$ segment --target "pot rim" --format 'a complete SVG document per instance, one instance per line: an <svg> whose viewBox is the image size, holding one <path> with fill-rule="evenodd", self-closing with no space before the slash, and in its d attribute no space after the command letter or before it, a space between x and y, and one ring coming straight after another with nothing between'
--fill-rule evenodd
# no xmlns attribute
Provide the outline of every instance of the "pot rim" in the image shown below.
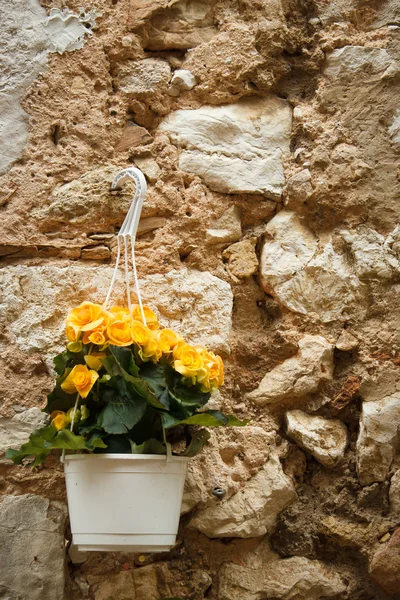
<svg viewBox="0 0 400 600"><path fill-rule="evenodd" d="M106 453L102 454L71 454L65 455L64 459L65 461L88 460L116 460L114 459L123 460L139 460L165 462L177 461L188 462L191 457L181 456L174 456L168 457L167 455L145 454L141 454Z"/></svg>

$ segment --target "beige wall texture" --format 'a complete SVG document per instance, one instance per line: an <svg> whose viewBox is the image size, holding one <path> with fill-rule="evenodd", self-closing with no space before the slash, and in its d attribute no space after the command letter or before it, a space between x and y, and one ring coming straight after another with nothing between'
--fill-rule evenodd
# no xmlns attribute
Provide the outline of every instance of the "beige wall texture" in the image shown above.
<svg viewBox="0 0 400 600"><path fill-rule="evenodd" d="M116 253L116 235L127 210L133 188L110 194L110 183L118 170L133 164L144 172L149 186L136 246L143 295L165 324L224 355L227 383L212 400L212 406L252 420L247 428L213 432L208 448L190 463L177 546L167 555L95 554L81 555L70 548L63 471L56 457L34 472L0 459L0 547L2 567L0 597L9 600L201 600L387 600L400 597L400 458L398 451L400 416L400 181L400 0L40 0L0 0L2 14L0 124L1 384L0 450L20 444L43 419L40 409L52 384L51 356L63 346L62 323L68 308L85 300L103 301ZM211 494L216 486L226 490L222 501Z"/></svg>

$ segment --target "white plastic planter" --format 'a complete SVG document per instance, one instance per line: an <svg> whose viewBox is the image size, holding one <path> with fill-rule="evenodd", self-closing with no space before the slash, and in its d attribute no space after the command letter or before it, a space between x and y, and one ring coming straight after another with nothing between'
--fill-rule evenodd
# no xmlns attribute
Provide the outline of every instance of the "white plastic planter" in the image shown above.
<svg viewBox="0 0 400 600"><path fill-rule="evenodd" d="M104 551L159 552L169 550L175 543L179 522L181 504L188 457L169 457L154 455L108 454L90 455L77 455L66 455L64 465L70 520L74 544L82 551Z"/></svg>

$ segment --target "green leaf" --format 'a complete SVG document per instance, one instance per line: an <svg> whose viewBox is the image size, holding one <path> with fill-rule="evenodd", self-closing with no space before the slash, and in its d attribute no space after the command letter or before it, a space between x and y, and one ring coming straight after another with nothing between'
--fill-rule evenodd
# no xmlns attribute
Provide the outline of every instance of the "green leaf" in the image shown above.
<svg viewBox="0 0 400 600"><path fill-rule="evenodd" d="M85 364L84 357L88 351L88 347L83 344L81 352L72 352L67 349L53 358L54 367L56 372L60 377L64 372L67 367L73 368L72 367L78 364Z"/></svg>
<svg viewBox="0 0 400 600"><path fill-rule="evenodd" d="M139 369L136 364L134 358L132 351L129 348L110 345L110 350L112 354L123 371L137 378L139 374Z"/></svg>
<svg viewBox="0 0 400 600"><path fill-rule="evenodd" d="M148 383L149 391L151 392L151 396L148 400L150 405L156 408L163 408L168 410L170 406L169 403L169 396L165 373L165 367L161 364L154 364L149 362L142 365L140 369L140 377ZM160 402L154 402L154 396L158 401Z"/></svg>
<svg viewBox="0 0 400 600"><path fill-rule="evenodd" d="M191 440L189 445L186 449L181 455L182 456L191 457L195 456L200 453L202 449L207 443L211 436L207 430L203 429L198 431L197 431L192 435Z"/></svg>
<svg viewBox="0 0 400 600"><path fill-rule="evenodd" d="M166 455L166 450L164 444L154 438L152 438L142 443L142 444L138 445L131 440L131 444L132 454L147 454Z"/></svg>
<svg viewBox="0 0 400 600"><path fill-rule="evenodd" d="M103 358L102 357L101 361L107 372L107 373L110 377L117 376L121 376L122 374L121 370L116 360L113 356L107 356Z"/></svg>
<svg viewBox="0 0 400 600"><path fill-rule="evenodd" d="M113 392L112 401L108 401L107 405L100 414L98 420L97 424L104 429L107 433L118 434L123 434L128 432L133 426L137 424L144 414L147 406L145 399L141 396L137 394L130 384L121 377L114 377L109 383L113 385L112 392ZM106 391L111 393L111 388Z"/></svg>
<svg viewBox="0 0 400 600"><path fill-rule="evenodd" d="M78 450L82 450L86 449L86 439L82 436L78 436L72 432L68 429L61 429L58 433L54 440L52 442L52 447L59 449Z"/></svg>
<svg viewBox="0 0 400 600"><path fill-rule="evenodd" d="M97 437L92 437L91 439L86 441L86 446L89 450L93 450L97 448L103 448L101 449L107 448L107 446L101 438Z"/></svg>
<svg viewBox="0 0 400 600"><path fill-rule="evenodd" d="M241 421L232 415L227 416L219 411L211 410L195 414L183 420L178 420L170 415L166 416L162 415L164 429L167 429L180 424L203 426L207 427L224 426L246 426L249 420Z"/></svg>

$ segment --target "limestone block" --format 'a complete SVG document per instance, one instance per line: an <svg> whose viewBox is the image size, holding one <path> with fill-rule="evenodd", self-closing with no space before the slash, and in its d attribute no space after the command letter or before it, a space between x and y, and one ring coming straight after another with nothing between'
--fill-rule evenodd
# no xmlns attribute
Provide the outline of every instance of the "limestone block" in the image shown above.
<svg viewBox="0 0 400 600"><path fill-rule="evenodd" d="M388 475L391 464L394 457L399 439L400 417L400 394L397 392L379 400L363 403L360 421L360 428L357 443L357 471L361 485L368 485L372 483L384 481Z"/></svg>
<svg viewBox="0 0 400 600"><path fill-rule="evenodd" d="M25 352L36 350L43 352L51 365L51 358L64 344L64 321L68 310L84 301L103 302L111 280L113 268L107 266L87 267L78 263L67 267L49 266L30 266L20 265L3 268L1 275L1 282L4 292L0 304L0 311L14 343ZM140 279L143 299L159 313L161 323L174 329L186 337L188 342L206 345L217 351L228 352L233 296L229 284L209 273L184 268L164 274L149 275ZM122 270L118 275L116 290L112 300L114 304L125 301Z"/></svg>
<svg viewBox="0 0 400 600"><path fill-rule="evenodd" d="M33 81L47 68L48 52L53 51L61 52L74 50L83 46L86 34L90 34L95 22L95 13L76 14L66 8L63 12L54 8L48 16L38 0L18 0L18 2L2 1L0 6L3 32L3 41L0 53L0 61L2 65L2 74L0 100L0 145L2 149L0 156L0 174L5 173L11 164L21 156L28 137L28 115L20 104L25 92Z"/></svg>
<svg viewBox="0 0 400 600"><path fill-rule="evenodd" d="M206 231L206 243L211 244L209 245L228 242L236 242L242 237L241 222L241 216L240 209L234 205L227 209L221 217L212 223L212 227Z"/></svg>
<svg viewBox="0 0 400 600"><path fill-rule="evenodd" d="M381 79L393 73L396 69L395 64L389 52L385 49L360 46L346 46L333 50L327 54L327 61L324 74L333 80L349 81L357 73L363 72L369 77L374 76Z"/></svg>
<svg viewBox="0 0 400 600"><path fill-rule="evenodd" d="M295 398L301 398L309 394L317 392L321 382L332 380L333 368L333 346L322 336L305 335L299 342L299 351L297 355L286 360L264 376L257 389L248 394L248 399L260 406L277 403L290 397Z"/></svg>
<svg viewBox="0 0 400 600"><path fill-rule="evenodd" d="M355 349L359 346L359 342L357 338L351 334L348 330L344 329L341 333L335 345L336 348L341 351L351 351Z"/></svg>
<svg viewBox="0 0 400 600"><path fill-rule="evenodd" d="M287 600L302 599L306 600L337 599L346 591L346 586L338 574L329 566L319 561L296 556L291 558L269 562L258 569L247 568L233 563L227 563L221 568L220 575L219 600L255 600L259 598L272 598L276 600Z"/></svg>
<svg viewBox="0 0 400 600"><path fill-rule="evenodd" d="M388 129L388 132L390 136L395 143L400 143L400 110L399 108L394 116L391 124Z"/></svg>
<svg viewBox="0 0 400 600"><path fill-rule="evenodd" d="M143 172L150 183L155 183L161 174L161 170L155 160L151 158L147 158L135 157L134 159L135 163L139 169Z"/></svg>
<svg viewBox="0 0 400 600"><path fill-rule="evenodd" d="M210 0L179 0L168 3L160 12L160 2L146 2L143 7L139 6L139 12L149 20L142 34L145 49L155 51L174 50L178 49L185 50L196 46L204 42L208 42L218 31L214 23L213 12L214 3ZM150 13L155 15L148 19Z"/></svg>
<svg viewBox="0 0 400 600"><path fill-rule="evenodd" d="M39 227L44 231L50 231L59 230L65 223L69 228L73 226L79 231L106 231L117 226L121 226L130 205L134 191L134 184L125 186L121 191L110 193L111 183L118 170L113 164L102 167L89 171L77 179L55 188L50 197L50 205L35 209L31 214L39 221Z"/></svg>
<svg viewBox="0 0 400 600"><path fill-rule="evenodd" d="M400 520L400 469L398 469L391 478L390 482L389 497L390 507L391 513L398 517Z"/></svg>
<svg viewBox="0 0 400 600"><path fill-rule="evenodd" d="M221 488L225 491L224 500L228 500L235 494L255 475L264 464L270 453L270 448L274 441L274 437L259 427L249 426L245 428L228 428L210 429L210 439L200 455L190 460L188 465L182 504L182 513L188 512L197 506L203 508L209 505L214 506L216 501L215 497L212 493L215 488Z"/></svg>
<svg viewBox="0 0 400 600"><path fill-rule="evenodd" d="M183 171L198 175L211 190L226 193L259 193L273 199L279 199L283 188L284 178L282 159L289 154L289 143L291 127L291 110L287 101L271 96L267 98L245 98L234 104L221 106L206 106L193 110L177 110L164 119L160 126L159 130L167 133L174 144L180 149L179 166Z"/></svg>
<svg viewBox="0 0 400 600"><path fill-rule="evenodd" d="M228 260L228 269L233 276L242 279L247 278L256 273L258 269L258 259L255 250L256 238L252 238L233 244L224 250L223 257Z"/></svg>
<svg viewBox="0 0 400 600"><path fill-rule="evenodd" d="M398 598L398 593L400 589L400 528L398 528L383 549L378 550L371 561L370 570L370 575L388 595Z"/></svg>
<svg viewBox="0 0 400 600"><path fill-rule="evenodd" d="M177 69L172 76L170 88L168 91L169 95L174 96L178 96L181 92L188 91L194 88L196 84L196 78L190 70L184 69Z"/></svg>
<svg viewBox="0 0 400 600"><path fill-rule="evenodd" d="M171 77L171 69L167 61L156 58L145 58L145 59L134 61L129 61L122 69L117 78L117 84L120 90L126 94L142 96L155 93L159 88L168 84Z"/></svg>
<svg viewBox="0 0 400 600"><path fill-rule="evenodd" d="M287 434L304 449L311 453L320 463L327 467L334 467L343 458L347 443L347 427L339 420L329 420L319 416L312 416L300 410L293 410L286 413L286 420Z"/></svg>
<svg viewBox="0 0 400 600"><path fill-rule="evenodd" d="M377 232L365 226L359 226L356 231L343 231L342 236L349 245L354 262L355 271L358 277L363 280L376 279L391 280L395 274L400 272L400 264L398 259L389 244L385 243L385 237Z"/></svg>
<svg viewBox="0 0 400 600"><path fill-rule="evenodd" d="M199 530L210 538L233 537L247 538L260 536L272 531L279 513L287 506L295 500L297 496L291 479L284 474L279 459L276 455L271 454L263 468L252 478L247 482L245 486L227 501L222 501L199 511L189 524L189 528L194 528Z"/></svg>
<svg viewBox="0 0 400 600"><path fill-rule="evenodd" d="M320 243L311 231L307 229L294 212L281 210L266 226L266 237L262 250L260 262L261 283L266 291L273 294L289 310L303 314L316 313L324 323L339 319L345 319L354 314L364 314L366 307L365 288L348 265L344 257L336 253L330 240L324 245Z"/></svg>
<svg viewBox="0 0 400 600"><path fill-rule="evenodd" d="M303 169L294 175L288 180L286 188L287 201L304 202L311 196L313 192L313 188L311 182L311 172L307 169Z"/></svg>
<svg viewBox="0 0 400 600"><path fill-rule="evenodd" d="M49 421L49 417L38 408L34 407L17 414L10 419L0 418L0 455L3 455L8 448L17 448L28 440L30 433L36 429L46 426Z"/></svg>
<svg viewBox="0 0 400 600"><path fill-rule="evenodd" d="M33 495L9 496L5 495L0 500L0 552L2 559L2 570L1 591L4 598L21 599L27 598L27 590L30 600L64 600L65 573L64 568L65 555L64 546L64 531L66 516L66 507L58 502L50 502L48 499Z"/></svg>

